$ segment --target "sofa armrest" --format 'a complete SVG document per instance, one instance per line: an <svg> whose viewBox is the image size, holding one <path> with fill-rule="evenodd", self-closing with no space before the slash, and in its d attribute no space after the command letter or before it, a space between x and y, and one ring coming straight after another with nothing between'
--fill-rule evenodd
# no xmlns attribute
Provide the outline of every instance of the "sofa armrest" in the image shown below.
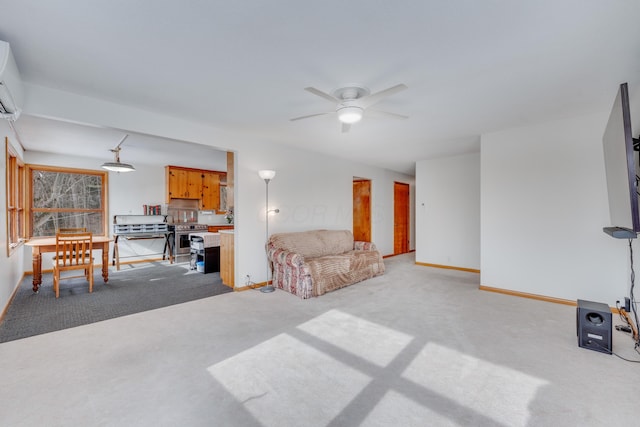
<svg viewBox="0 0 640 427"><path fill-rule="evenodd" d="M299 267L303 266L304 262L304 256L297 253L292 252L281 249L269 249L269 260L274 263L292 266Z"/></svg>
<svg viewBox="0 0 640 427"><path fill-rule="evenodd" d="M354 250L367 251L377 251L377 247L376 246L373 242L355 241L354 242Z"/></svg>

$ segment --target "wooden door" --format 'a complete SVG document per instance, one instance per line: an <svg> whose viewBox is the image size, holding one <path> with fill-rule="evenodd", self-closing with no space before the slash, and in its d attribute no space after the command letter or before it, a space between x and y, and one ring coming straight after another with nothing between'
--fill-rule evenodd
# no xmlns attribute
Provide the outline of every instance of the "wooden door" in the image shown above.
<svg viewBox="0 0 640 427"><path fill-rule="evenodd" d="M371 242L371 180L366 180L354 179L353 184L353 232L355 241Z"/></svg>
<svg viewBox="0 0 640 427"><path fill-rule="evenodd" d="M396 182L394 184L394 254L400 254L409 252L409 184Z"/></svg>

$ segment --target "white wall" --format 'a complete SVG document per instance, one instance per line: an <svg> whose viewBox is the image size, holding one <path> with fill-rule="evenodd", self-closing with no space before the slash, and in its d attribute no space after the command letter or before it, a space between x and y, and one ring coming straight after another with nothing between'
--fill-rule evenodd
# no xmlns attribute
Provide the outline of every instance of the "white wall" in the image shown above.
<svg viewBox="0 0 640 427"><path fill-rule="evenodd" d="M337 229L352 229L353 224L352 213L352 184L354 176L364 177L372 180L372 238L383 255L393 254L393 181L399 181L414 185L413 177L320 154L264 142L251 142L239 150L236 187L236 238L243 249L236 264L236 277L244 278L248 274L257 281L264 281L266 274L266 264L264 245L266 236L265 221L265 182L258 177L258 169L275 169L277 173L269 185L269 208L279 208L281 213L269 215L269 233L307 230L316 228Z"/></svg>
<svg viewBox="0 0 640 427"><path fill-rule="evenodd" d="M2 188L0 199L0 239L1 243L0 256L0 313L2 313L15 289L19 284L23 275L24 256L22 250L16 250L9 258L8 253L7 236L6 193L6 178L7 174L6 165L6 152L4 142L6 135L9 139L9 141L18 153L22 156L22 150L16 142L15 137L8 124L5 120L0 120L0 139L2 143L0 159L0 188Z"/></svg>
<svg viewBox="0 0 640 427"><path fill-rule="evenodd" d="M332 157L304 151L245 135L228 134L208 125L160 115L91 98L26 84L25 113L29 114L127 130L208 145L218 149L235 152L235 167L236 285L244 286L244 274L250 274L254 283L266 280L264 201L265 197L265 183L256 175L259 169L274 169L278 173L270 185L270 206L281 208L281 213L270 220L270 232L291 231L315 228L352 228L352 185L353 175L372 179L372 203L374 213L371 236L383 254L391 254L393 250L393 181L407 182L413 187L414 179L409 176ZM141 182L127 187L127 191L138 191L137 185L147 185L151 178L140 177ZM141 201L130 200L121 203L123 208L141 205ZM113 197L114 189L110 189L110 204Z"/></svg>
<svg viewBox="0 0 640 427"><path fill-rule="evenodd" d="M547 123L483 135L481 141L481 230L482 240L481 283L487 286L572 300L583 299L606 303L615 307L615 301L628 295L629 270L627 241L614 239L602 233L602 227L610 225L603 159L602 137L608 114L603 113Z"/></svg>
<svg viewBox="0 0 640 427"><path fill-rule="evenodd" d="M416 262L480 270L480 153L473 153L464 155L420 161L416 163L416 228Z"/></svg>

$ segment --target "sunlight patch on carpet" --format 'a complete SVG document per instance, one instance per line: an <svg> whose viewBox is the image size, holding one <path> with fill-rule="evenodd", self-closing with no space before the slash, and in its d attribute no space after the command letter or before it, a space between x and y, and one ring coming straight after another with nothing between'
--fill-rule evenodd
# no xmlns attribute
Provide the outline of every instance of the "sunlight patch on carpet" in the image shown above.
<svg viewBox="0 0 640 427"><path fill-rule="evenodd" d="M325 426L347 406L370 381L369 377L289 335L282 334L275 337L208 368L209 373L221 384L264 426L280 427L284 419L304 421L305 426ZM297 402L293 405L284 405L285 402Z"/></svg>
<svg viewBox="0 0 640 427"><path fill-rule="evenodd" d="M209 373L256 419L266 426L287 426L292 425L325 426L349 414L361 413L363 426L384 426L388 425L421 426L429 419L429 425L462 425L466 422L507 426L526 426L530 419L530 406L547 381L434 343L420 344L411 351L412 336L353 315L333 309L297 326L295 333L279 335L207 368ZM396 378L384 391L379 388L390 377Z"/></svg>
<svg viewBox="0 0 640 427"><path fill-rule="evenodd" d="M334 309L298 326L297 328L311 335L335 346L345 351L382 367L387 366L406 346L411 341L412 337L406 334L346 313Z"/></svg>
<svg viewBox="0 0 640 427"><path fill-rule="evenodd" d="M411 399L400 393L390 390L383 397L359 427L386 427L391 426L414 427L424 427L425 425L436 426L455 426L460 425L449 418L441 415L437 412Z"/></svg>
<svg viewBox="0 0 640 427"><path fill-rule="evenodd" d="M548 382L510 368L494 364L434 343L429 343L421 351L404 372L403 377L448 398L489 418L505 425L527 425L530 417L529 406L536 396L540 388L548 384Z"/></svg>

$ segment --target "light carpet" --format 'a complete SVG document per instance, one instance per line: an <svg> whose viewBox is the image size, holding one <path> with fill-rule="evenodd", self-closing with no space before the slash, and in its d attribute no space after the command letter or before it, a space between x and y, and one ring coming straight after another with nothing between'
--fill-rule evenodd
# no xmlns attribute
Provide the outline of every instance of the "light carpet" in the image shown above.
<svg viewBox="0 0 640 427"><path fill-rule="evenodd" d="M255 291L231 293L20 340L0 344L0 424L15 426L49 425L54 426L388 426L592 426L638 423L638 365L577 346L574 307L479 291L479 274L416 266L412 254L385 259L387 274L310 300L303 300L278 290L270 295ZM629 336L614 331L614 351L628 357L637 356Z"/></svg>

